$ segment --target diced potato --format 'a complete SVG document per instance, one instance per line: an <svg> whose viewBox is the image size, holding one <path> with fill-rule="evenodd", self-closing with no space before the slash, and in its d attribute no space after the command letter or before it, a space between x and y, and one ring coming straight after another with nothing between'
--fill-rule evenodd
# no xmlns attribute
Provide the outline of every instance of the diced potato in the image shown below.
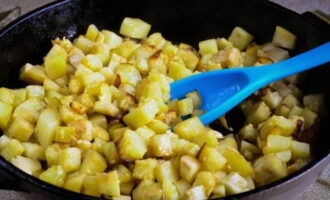
<svg viewBox="0 0 330 200"><path fill-rule="evenodd" d="M37 160L44 160L46 159L45 154L45 148L40 145L34 143L26 142L21 144L25 147L25 151L23 155L29 158ZM1 150L1 145L0 148Z"/></svg>
<svg viewBox="0 0 330 200"><path fill-rule="evenodd" d="M140 127L150 122L155 116L158 111L158 102L155 100L151 100L149 101L143 105L133 109L126 115L123 118L124 122L131 127L135 129L136 128Z"/></svg>
<svg viewBox="0 0 330 200"><path fill-rule="evenodd" d="M68 177L66 180L64 186L64 188L69 190L71 191L78 192L78 194L81 190L82 189L84 180L86 176L84 175L76 175L78 176Z"/></svg>
<svg viewBox="0 0 330 200"><path fill-rule="evenodd" d="M256 124L265 121L270 117L271 113L270 108L263 102L262 102L255 106L255 110L248 116L247 120L249 123Z"/></svg>
<svg viewBox="0 0 330 200"><path fill-rule="evenodd" d="M66 58L62 55L57 55L49 58L47 56L45 59L45 70L48 77L52 79L55 79L65 75L67 73L68 67L66 62Z"/></svg>
<svg viewBox="0 0 330 200"><path fill-rule="evenodd" d="M28 98L39 97L43 98L45 94L45 90L44 87L35 85L31 85L26 87L27 95Z"/></svg>
<svg viewBox="0 0 330 200"><path fill-rule="evenodd" d="M129 195L131 194L133 189L135 186L135 181L132 181L124 183L120 182L120 193L125 195ZM131 200L131 196L124 196L127 197L127 200ZM121 197L123 197L122 195Z"/></svg>
<svg viewBox="0 0 330 200"><path fill-rule="evenodd" d="M148 143L148 148L149 150L152 154L153 155L157 157L165 157L169 156L173 153L172 148L170 135L168 134L161 134L159 135L153 135L150 139Z"/></svg>
<svg viewBox="0 0 330 200"><path fill-rule="evenodd" d="M76 170L80 168L81 162L81 151L80 149L75 147L70 147L72 148L68 148L61 151L59 157L59 165L61 165L64 170L68 173Z"/></svg>
<svg viewBox="0 0 330 200"><path fill-rule="evenodd" d="M242 135L242 138L251 142L255 142L257 139L257 131L253 126L252 124L249 124L245 126L240 130L240 134Z"/></svg>
<svg viewBox="0 0 330 200"><path fill-rule="evenodd" d="M254 164L254 168L256 173L256 179L255 179L257 184L262 185L266 184L284 177L287 175L287 170L285 164L276 156L272 154L271 154L260 157L258 160L256 160Z"/></svg>
<svg viewBox="0 0 330 200"><path fill-rule="evenodd" d="M316 121L318 117L318 115L314 112L307 108L306 107L303 111L302 116L303 116L305 121L305 125L304 129L306 129L306 130L312 127Z"/></svg>
<svg viewBox="0 0 330 200"><path fill-rule="evenodd" d="M13 91L13 90L6 88L1 87L0 90L0 101L8 104L13 105L15 101L15 95Z"/></svg>
<svg viewBox="0 0 330 200"><path fill-rule="evenodd" d="M162 184L162 187L165 199L178 200L179 200L179 194L177 190L175 185L169 180L165 179Z"/></svg>
<svg viewBox="0 0 330 200"><path fill-rule="evenodd" d="M218 140L219 139L223 138L223 135L219 132L212 129L205 129L205 131L200 134L200 137L195 138L194 143L198 144L199 146L203 146L204 144L210 147L216 147L218 144L219 143Z"/></svg>
<svg viewBox="0 0 330 200"><path fill-rule="evenodd" d="M182 179L179 180L175 183L177 190L178 191L181 198L185 195L185 194L191 187L191 185L186 181Z"/></svg>
<svg viewBox="0 0 330 200"><path fill-rule="evenodd" d="M290 161L292 157L292 154L290 150L285 150L287 151L278 152L274 154L283 162L286 163Z"/></svg>
<svg viewBox="0 0 330 200"><path fill-rule="evenodd" d="M144 140L145 144L148 144L150 139L154 134L155 136L155 132L151 129L145 126L142 126L135 130L136 133Z"/></svg>
<svg viewBox="0 0 330 200"><path fill-rule="evenodd" d="M319 113L323 111L324 107L325 97L323 94L311 94L304 96L303 100L304 106L315 112Z"/></svg>
<svg viewBox="0 0 330 200"><path fill-rule="evenodd" d="M76 39L75 39L73 43L75 47L79 48L81 50L86 54L89 53L92 48L93 48L94 44L93 42L84 36L80 36Z"/></svg>
<svg viewBox="0 0 330 200"><path fill-rule="evenodd" d="M200 151L200 147L198 145L183 139L172 139L172 148L174 152L178 155L185 155L196 156L199 151Z"/></svg>
<svg viewBox="0 0 330 200"><path fill-rule="evenodd" d="M234 46L240 50L242 50L246 48L247 46L254 38L252 35L245 30L240 27L235 27L232 32L228 39L228 41L232 42Z"/></svg>
<svg viewBox="0 0 330 200"><path fill-rule="evenodd" d="M59 157L62 150L61 149L58 144L53 144L49 146L45 149L45 156L48 166L57 165L58 165Z"/></svg>
<svg viewBox="0 0 330 200"><path fill-rule="evenodd" d="M34 66L29 63L26 63L20 70L20 75L19 79L28 83L33 84L42 84L43 82L47 77L45 70L45 68L41 66Z"/></svg>
<svg viewBox="0 0 330 200"><path fill-rule="evenodd" d="M35 131L35 135L38 141L41 145L45 147L50 145L52 142L55 136L55 132L57 127L60 123L60 117L59 112L55 109L50 107L45 109L41 112L41 113L37 123Z"/></svg>
<svg viewBox="0 0 330 200"><path fill-rule="evenodd" d="M309 158L311 157L310 146L308 143L301 142L293 140L292 140L291 144L291 148L292 156L294 159L302 158L303 159Z"/></svg>
<svg viewBox="0 0 330 200"><path fill-rule="evenodd" d="M120 45L123 41L123 39L119 36L113 32L105 30L102 30L102 32L105 37L104 43L106 43L110 48L111 49L115 48Z"/></svg>
<svg viewBox="0 0 330 200"><path fill-rule="evenodd" d="M213 54L218 52L218 48L216 39L208 39L210 40L206 40L199 42L199 51L201 55L209 54Z"/></svg>
<svg viewBox="0 0 330 200"><path fill-rule="evenodd" d="M110 52L118 55L127 59L130 58L130 57L134 52L140 45L141 44L137 44L135 41L131 40L126 40ZM110 66L111 61L111 59L109 64Z"/></svg>
<svg viewBox="0 0 330 200"><path fill-rule="evenodd" d="M205 193L204 188L203 186L197 186L190 188L186 193L184 197L184 199L189 200L194 200L207 199L207 197Z"/></svg>
<svg viewBox="0 0 330 200"><path fill-rule="evenodd" d="M220 170L224 167L227 162L227 161L215 148L207 147L209 146L204 146L200 153L198 158L203 164L204 168L213 172Z"/></svg>
<svg viewBox="0 0 330 200"><path fill-rule="evenodd" d="M18 157L12 159L10 162L17 167L23 171L29 174L30 175L34 175L34 174L42 169L41 166L40 162L37 160L20 156L16 156Z"/></svg>
<svg viewBox="0 0 330 200"><path fill-rule="evenodd" d="M0 111L1 109L0 118L0 128L4 130L6 127L9 121L12 114L13 107L10 104L3 102L0 101Z"/></svg>
<svg viewBox="0 0 330 200"><path fill-rule="evenodd" d="M151 25L137 18L133 18L126 17L123 21L120 28L120 33L124 35L132 38L141 39L145 38L148 34L151 28Z"/></svg>
<svg viewBox="0 0 330 200"><path fill-rule="evenodd" d="M94 71L99 71L103 66L103 64L100 56L94 54L90 54L86 56L81 60L81 63L90 69Z"/></svg>
<svg viewBox="0 0 330 200"><path fill-rule="evenodd" d="M183 156L181 157L180 166L180 174L182 178L183 179L188 182L191 183L195 178L195 177L200 169L201 168L201 164L198 160L193 157L189 156Z"/></svg>
<svg viewBox="0 0 330 200"><path fill-rule="evenodd" d="M155 173L157 181L163 183L165 180L166 179L172 182L176 182L174 181L178 180L178 175L173 166L171 162L172 161L160 161L158 165L155 169Z"/></svg>
<svg viewBox="0 0 330 200"><path fill-rule="evenodd" d="M237 173L236 172L233 172L228 175L228 177L227 175L223 181L223 183L226 189L226 192L229 194L236 194L244 192L248 190L248 182L242 177Z"/></svg>
<svg viewBox="0 0 330 200"><path fill-rule="evenodd" d="M227 162L227 163L233 171L234 171L238 172L241 176L245 177L250 176L254 177L255 175L254 169L252 167L251 163L246 160L237 150L233 148L228 147L221 151L221 154Z"/></svg>
<svg viewBox="0 0 330 200"><path fill-rule="evenodd" d="M58 165L56 165L47 169L47 170L40 174L39 178L44 181L54 185L57 186L63 186L66 175L66 174L62 167Z"/></svg>
<svg viewBox="0 0 330 200"><path fill-rule="evenodd" d="M6 132L7 135L11 137L13 137L23 142L28 141L28 140L33 133L34 131L34 125L25 119L23 118L17 118L13 120Z"/></svg>
<svg viewBox="0 0 330 200"><path fill-rule="evenodd" d="M15 158L15 157L23 154L25 150L25 148L19 141L15 139L12 139L4 145L0 153L0 155L4 157L5 159L9 161L13 158Z"/></svg>
<svg viewBox="0 0 330 200"><path fill-rule="evenodd" d="M226 196L226 189L224 185L222 184L217 184L213 190L213 193L212 198L218 198Z"/></svg>
<svg viewBox="0 0 330 200"><path fill-rule="evenodd" d="M283 47L288 49L292 49L295 47L296 37L296 36L284 28L280 26L276 26L275 32L273 36L273 40L272 43L278 46Z"/></svg>
<svg viewBox="0 0 330 200"><path fill-rule="evenodd" d="M87 29L86 36L89 40L94 41L95 41L98 34L98 29L94 24L90 24L92 25L89 25Z"/></svg>
<svg viewBox="0 0 330 200"><path fill-rule="evenodd" d="M135 164L133 172L133 177L143 180L147 179L148 180L154 180L155 178L155 170L158 164L157 160L153 159L146 159L144 160L137 160L135 163Z"/></svg>
<svg viewBox="0 0 330 200"><path fill-rule="evenodd" d="M75 129L72 127L60 126L59 125L56 129L54 140L55 141L61 143L70 143L71 140L75 133Z"/></svg>
<svg viewBox="0 0 330 200"><path fill-rule="evenodd" d="M202 171L198 173L195 180L193 184L194 187L202 185L204 188L204 189L206 196L209 196L212 192L215 186L215 180L212 173L208 171Z"/></svg>
<svg viewBox="0 0 330 200"><path fill-rule="evenodd" d="M274 109L277 108L282 101L282 97L280 96L278 92L271 92L268 90L265 96L262 97L262 100L268 105L270 109Z"/></svg>
<svg viewBox="0 0 330 200"><path fill-rule="evenodd" d="M156 183L152 181L148 180L144 180L146 181L142 181L133 191L132 195L133 199L150 200L162 200L163 196L163 191L160 183Z"/></svg>
<svg viewBox="0 0 330 200"><path fill-rule="evenodd" d="M174 128L174 132L180 136L181 138L189 140L192 140L199 136L205 129L205 128L198 117L193 117L191 118L190 118L177 124Z"/></svg>
<svg viewBox="0 0 330 200"><path fill-rule="evenodd" d="M119 150L119 154L121 158L125 160L132 161L140 159L142 159L147 150L146 146L142 138L135 132L131 130L127 129L124 133L122 138L120 140L118 146Z"/></svg>
<svg viewBox="0 0 330 200"><path fill-rule="evenodd" d="M120 197L120 183L117 171L110 171L112 172L97 174L97 183L98 189L101 194L108 195L114 197Z"/></svg>
<svg viewBox="0 0 330 200"><path fill-rule="evenodd" d="M233 43L224 38L217 38L217 45L219 50L223 50L227 48L231 48L233 47Z"/></svg>
<svg viewBox="0 0 330 200"><path fill-rule="evenodd" d="M6 144L12 139L8 137L9 136L3 135L0 137L0 153L1 151Z"/></svg>
<svg viewBox="0 0 330 200"><path fill-rule="evenodd" d="M192 114L194 107L193 102L191 98L185 98L183 99L178 101L177 104L177 109L180 116L184 116L187 115Z"/></svg>
<svg viewBox="0 0 330 200"><path fill-rule="evenodd" d="M120 183L124 183L131 182L133 179L132 173L125 165L121 164L119 165L115 165L113 169L116 171L117 171L118 176L120 181Z"/></svg>
<svg viewBox="0 0 330 200"><path fill-rule="evenodd" d="M27 96L27 94L26 89L22 88L23 89L17 89L13 90L13 92L15 96L15 100L13 106L15 106L15 107L22 103L26 100Z"/></svg>
<svg viewBox="0 0 330 200"><path fill-rule="evenodd" d="M269 135L267 139L266 145L263 149L264 154L267 154L279 152L289 150L291 145L292 139L291 137L287 137L278 135Z"/></svg>
<svg viewBox="0 0 330 200"><path fill-rule="evenodd" d="M90 149L91 150L88 150L84 156L81 164L80 171L81 174L92 175L103 172L106 169L107 165L106 161L103 156L94 150Z"/></svg>
<svg viewBox="0 0 330 200"><path fill-rule="evenodd" d="M168 74L168 76L174 79L174 80L178 80L186 77L192 75L192 71L186 68L186 67L183 61L181 60L171 60L168 65L169 65Z"/></svg>
<svg viewBox="0 0 330 200"><path fill-rule="evenodd" d="M83 181L83 190L84 194L90 195L92 196L99 197L101 195L98 188L98 178L95 176L85 176L84 180Z"/></svg>

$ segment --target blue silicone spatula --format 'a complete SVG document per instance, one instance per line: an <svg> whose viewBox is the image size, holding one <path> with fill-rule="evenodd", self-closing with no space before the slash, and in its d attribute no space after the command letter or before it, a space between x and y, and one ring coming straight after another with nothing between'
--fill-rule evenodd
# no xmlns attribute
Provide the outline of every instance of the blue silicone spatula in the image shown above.
<svg viewBox="0 0 330 200"><path fill-rule="evenodd" d="M324 44L306 52L278 63L256 67L235 68L231 69L217 70L202 73L188 77L172 83L171 86L171 100L183 98L188 93L194 91L198 91L202 101L202 103L199 109L204 110L205 113L199 117L203 124L208 124L223 115L254 92L270 83L288 76L294 74L313 68L326 63L330 62L330 41Z"/></svg>

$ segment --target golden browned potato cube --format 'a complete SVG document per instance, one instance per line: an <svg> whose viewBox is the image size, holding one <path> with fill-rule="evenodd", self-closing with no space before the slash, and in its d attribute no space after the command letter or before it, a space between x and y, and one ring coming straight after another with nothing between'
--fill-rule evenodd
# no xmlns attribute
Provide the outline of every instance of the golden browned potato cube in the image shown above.
<svg viewBox="0 0 330 200"><path fill-rule="evenodd" d="M291 146L292 139L291 137L287 137L278 135L269 135L267 138L266 146L263 149L264 154L267 154L279 152L289 150Z"/></svg>
<svg viewBox="0 0 330 200"><path fill-rule="evenodd" d="M272 43L278 46L283 47L288 49L292 49L295 47L296 37L295 35L286 29L280 26L276 26L275 33L274 31L273 39Z"/></svg>
<svg viewBox="0 0 330 200"><path fill-rule="evenodd" d="M55 132L58 125L59 127L60 121L60 115L57 109L49 107L49 108L44 109L41 113L36 125L35 134L36 138L41 145L45 147L50 145L55 137Z"/></svg>
<svg viewBox="0 0 330 200"><path fill-rule="evenodd" d="M17 167L23 171L30 175L34 175L42 169L41 166L40 162L37 160L20 156L16 156L18 157L12 158L10 162Z"/></svg>
<svg viewBox="0 0 330 200"><path fill-rule="evenodd" d="M207 197L205 193L204 187L202 186L197 186L190 188L185 194L184 199L188 200L192 200L207 199Z"/></svg>
<svg viewBox="0 0 330 200"><path fill-rule="evenodd" d="M26 89L22 88L20 89L14 89L13 92L15 96L15 100L13 106L15 106L15 107L19 105L25 101L27 97L27 94Z"/></svg>
<svg viewBox="0 0 330 200"><path fill-rule="evenodd" d="M196 186L200 186L200 185L204 187L204 189L206 196L209 196L212 192L215 186L215 180L214 176L211 172L207 171L202 171L198 173L193 184L194 188Z"/></svg>
<svg viewBox="0 0 330 200"><path fill-rule="evenodd" d="M45 68L41 66L34 66L29 63L26 63L20 70L20 75L19 79L28 83L33 84L42 84L43 82L47 77L45 70Z"/></svg>
<svg viewBox="0 0 330 200"><path fill-rule="evenodd" d="M233 43L224 38L217 38L216 41L217 41L217 45L219 50L223 50L227 48L231 48L233 47Z"/></svg>
<svg viewBox="0 0 330 200"><path fill-rule="evenodd" d="M124 35L132 38L141 39L145 38L148 34L151 28L151 25L145 22L140 19L136 18L132 18L126 17L122 22L120 29L120 33Z"/></svg>
<svg viewBox="0 0 330 200"><path fill-rule="evenodd" d="M184 62L187 68L191 70L195 70L199 62L199 58L196 51L189 45L181 43L179 46L178 56L180 56Z"/></svg>
<svg viewBox="0 0 330 200"><path fill-rule="evenodd" d="M271 113L271 112L268 106L263 102L262 102L255 106L255 107L254 111L248 116L247 120L249 123L256 124L265 121L270 117Z"/></svg>
<svg viewBox="0 0 330 200"><path fill-rule="evenodd" d="M83 181L83 193L89 195L93 196L98 197L101 195L98 189L98 180L96 176L85 176L84 180Z"/></svg>
<svg viewBox="0 0 330 200"><path fill-rule="evenodd" d="M155 170L155 172L156 178L158 182L162 182L163 183L165 179L170 180L168 181L175 182L177 179L178 181L178 175L171 162L172 161L160 161L158 165Z"/></svg>
<svg viewBox="0 0 330 200"><path fill-rule="evenodd" d="M120 193L126 195L130 195L132 191L135 186L135 181L132 181L124 183L120 182ZM129 199L127 200L131 200L131 196L128 196ZM121 197L123 197L122 195Z"/></svg>
<svg viewBox="0 0 330 200"><path fill-rule="evenodd" d="M144 140L145 144L148 144L150 139L154 134L155 136L155 132L153 130L146 126L142 126L135 130L136 133Z"/></svg>
<svg viewBox="0 0 330 200"><path fill-rule="evenodd" d="M45 70L48 77L52 79L55 79L65 75L67 73L68 67L65 56L61 55L55 55L51 57L47 57L46 56L44 66L45 64Z"/></svg>
<svg viewBox="0 0 330 200"><path fill-rule="evenodd" d="M35 85L30 85L26 87L27 94L27 98L39 97L42 98L45 96L45 91L44 87Z"/></svg>
<svg viewBox="0 0 330 200"><path fill-rule="evenodd" d="M71 147L71 148L64 149L60 152L59 159L59 165L61 165L64 170L68 173L76 170L80 168L81 162L81 151L80 149L75 147Z"/></svg>
<svg viewBox="0 0 330 200"><path fill-rule="evenodd" d="M90 54L86 56L81 60L81 64L85 65L85 66L94 71L99 71L103 66L103 64L100 56L95 54Z"/></svg>
<svg viewBox="0 0 330 200"><path fill-rule="evenodd" d="M150 139L148 143L148 148L152 155L156 156L157 157L165 157L170 156L173 152L171 143L171 139L169 134L156 134L158 135L153 135Z"/></svg>
<svg viewBox="0 0 330 200"><path fill-rule="evenodd" d="M228 41L232 42L234 46L240 50L242 50L246 48L246 46L255 38L252 35L245 30L238 26L234 28L231 34L228 39Z"/></svg>
<svg viewBox="0 0 330 200"><path fill-rule="evenodd" d="M148 158L150 159L138 160L136 161L134 166L133 173L133 177L139 179L144 180L148 179L149 180L154 180L155 178L155 170L158 164L158 161L155 159Z"/></svg>
<svg viewBox="0 0 330 200"><path fill-rule="evenodd" d="M156 183L152 181L148 180L144 180L134 189L132 195L133 199L150 200L162 200L163 196L163 192L162 187L160 183Z"/></svg>
<svg viewBox="0 0 330 200"><path fill-rule="evenodd" d="M295 159L299 158L304 159L309 158L311 157L310 146L308 143L301 142L293 140L292 139L291 146L292 157Z"/></svg>
<svg viewBox="0 0 330 200"><path fill-rule="evenodd" d="M195 158L190 156L183 156L181 157L180 166L180 172L181 178L190 183L192 182L197 174L201 167L201 163Z"/></svg>
<svg viewBox="0 0 330 200"><path fill-rule="evenodd" d="M250 176L254 177L255 173L253 167L252 169L251 163L246 160L237 150L233 148L228 147L221 151L222 156L227 160L227 164L230 166L233 171L237 171L238 173L244 177Z"/></svg>
<svg viewBox="0 0 330 200"><path fill-rule="evenodd" d="M133 179L132 173L130 169L128 169L125 165L121 164L117 165L116 165L112 168L116 171L117 171L118 176L120 181L120 183L124 183L131 182Z"/></svg>
<svg viewBox="0 0 330 200"><path fill-rule="evenodd" d="M23 154L25 150L25 147L19 141L15 139L12 139L6 143L3 147L0 153L1 156L5 158L5 159L9 161L13 158L15 158L15 157Z"/></svg>
<svg viewBox="0 0 330 200"><path fill-rule="evenodd" d="M192 114L192 113L194 109L194 107L193 102L191 98L185 98L183 99L178 101L177 104L177 109L180 116L183 116L187 115Z"/></svg>
<svg viewBox="0 0 330 200"><path fill-rule="evenodd" d="M13 105L15 101L15 95L13 91L13 90L6 88L1 87L0 90L0 101L3 102L7 103L8 104Z"/></svg>
<svg viewBox="0 0 330 200"><path fill-rule="evenodd" d="M78 193L81 192L82 186L83 188L83 183L86 176L84 175L76 175L78 176L68 177L66 180L64 186L64 188Z"/></svg>
<svg viewBox="0 0 330 200"><path fill-rule="evenodd" d="M186 67L183 61L181 60L171 60L168 65L168 76L174 79L174 80L178 80L189 76L192 75L192 71L186 68Z"/></svg>
<svg viewBox="0 0 330 200"><path fill-rule="evenodd" d="M86 32L86 36L89 40L94 41L95 41L99 31L98 32L98 28L93 24L92 24L90 25L89 25Z"/></svg>
<svg viewBox="0 0 330 200"><path fill-rule="evenodd" d="M248 190L248 182L236 172L233 172L226 176L224 180L222 181L226 189L226 192L229 194L236 194L244 192Z"/></svg>
<svg viewBox="0 0 330 200"><path fill-rule="evenodd" d="M3 131L5 129L7 125L12 114L13 107L10 104L3 102L0 101L0 111L1 109L0 118L0 127Z"/></svg>
<svg viewBox="0 0 330 200"><path fill-rule="evenodd" d="M44 160L46 159L45 154L45 148L38 144L33 143L29 142L25 142L21 144L24 146L25 150L23 155L29 158L37 160ZM0 148L1 150L1 145Z"/></svg>
<svg viewBox="0 0 330 200"><path fill-rule="evenodd" d="M115 170L107 173L103 173L97 174L97 183L98 189L101 194L108 195L112 197L120 197L120 182L117 171Z"/></svg>
<svg viewBox="0 0 330 200"><path fill-rule="evenodd" d="M90 52L94 45L93 41L90 40L84 36L80 36L76 39L75 39L73 43L75 47L79 48L81 50L86 54L88 54Z"/></svg>
<svg viewBox="0 0 330 200"><path fill-rule="evenodd" d="M93 127L92 123L88 120L84 120L86 119L82 120L77 120L69 123L68 126L74 129L74 137L77 139L85 140L87 141L91 141L93 138Z"/></svg>
<svg viewBox="0 0 330 200"><path fill-rule="evenodd" d="M162 188L165 199L178 200L179 200L179 194L174 183L167 179L165 179L162 184Z"/></svg>
<svg viewBox="0 0 330 200"><path fill-rule="evenodd" d="M53 144L49 146L45 149L45 156L48 166L57 165L58 165L59 157L62 150L59 145L55 143L56 144Z"/></svg>
<svg viewBox="0 0 330 200"><path fill-rule="evenodd" d="M114 164L118 163L120 159L118 151L116 146L114 142L109 142L104 144L103 143L102 149L103 147L103 152L107 159L110 164Z"/></svg>
<svg viewBox="0 0 330 200"><path fill-rule="evenodd" d="M59 125L56 129L54 140L55 142L64 143L70 143L71 140L75 133L75 129L72 127L60 126Z"/></svg>
<svg viewBox="0 0 330 200"><path fill-rule="evenodd" d="M6 132L5 132L8 136L13 137L23 142L28 141L28 140L33 133L34 131L34 125L25 119L23 118L17 118L13 120Z"/></svg>
<svg viewBox="0 0 330 200"><path fill-rule="evenodd" d="M103 156L96 151L91 149L87 151L84 156L81 164L80 171L81 174L92 175L103 172L106 169L107 165L106 161Z"/></svg>
<svg viewBox="0 0 330 200"><path fill-rule="evenodd" d="M123 118L124 122L131 127L135 129L144 125L150 122L155 116L159 109L158 106L158 102L155 100L151 100L149 101L143 105L133 109L126 115Z"/></svg>
<svg viewBox="0 0 330 200"><path fill-rule="evenodd" d="M200 153L198 158L203 164L204 168L213 172L220 170L224 167L227 162L226 158L225 158L214 148L206 146L204 146Z"/></svg>
<svg viewBox="0 0 330 200"><path fill-rule="evenodd" d="M47 169L47 170L40 174L39 178L44 181L59 187L63 186L65 180L66 174L64 170L61 166L57 165L56 165Z"/></svg>
<svg viewBox="0 0 330 200"><path fill-rule="evenodd" d="M256 160L253 166L255 171L256 176L255 180L257 184L262 185L269 183L284 177L287 175L287 170L285 165L276 155L270 154L268 155L263 156Z"/></svg>
<svg viewBox="0 0 330 200"><path fill-rule="evenodd" d="M191 118L190 118L177 124L174 128L174 132L180 136L181 138L189 140L192 140L198 137L199 137L200 133L202 133L205 129L205 128L201 122L198 117L193 117Z"/></svg>
<svg viewBox="0 0 330 200"><path fill-rule="evenodd" d="M201 55L209 54L213 54L218 52L218 49L216 39L208 39L210 40L206 40L199 42L199 51Z"/></svg>
<svg viewBox="0 0 330 200"><path fill-rule="evenodd" d="M146 145L141 137L135 132L131 130L127 129L120 140L118 145L119 153L120 157L125 160L130 161L139 160L137 159L142 159L147 150Z"/></svg>

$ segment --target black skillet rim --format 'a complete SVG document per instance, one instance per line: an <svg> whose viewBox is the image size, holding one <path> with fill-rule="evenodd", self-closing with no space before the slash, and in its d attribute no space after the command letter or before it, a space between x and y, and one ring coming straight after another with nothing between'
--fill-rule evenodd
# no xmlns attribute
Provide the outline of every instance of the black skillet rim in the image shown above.
<svg viewBox="0 0 330 200"><path fill-rule="evenodd" d="M16 167L4 159L5 158L0 157L0 167L5 171L18 178L42 189L46 189L46 191L50 191L56 194L60 195L64 197L69 197L74 199L78 198L82 198L88 200L95 200L100 198L90 196L70 191L50 184L42 181L35 177L31 176L20 170ZM236 199L256 193L263 192L267 192L267 190L279 187L288 181L292 181L297 179L307 173L311 171L324 160L330 156L330 151L329 149L327 155L321 158L314 160L299 170L279 180L258 188L242 193L221 198L218 198L218 200L232 199ZM75 0L59 0L54 2L47 4L24 15L20 17L6 26L0 30L0 38L2 37L13 28L17 26L32 17L39 14L58 6L68 3ZM301 18L305 22L311 25L317 29L319 29L309 22L305 20L302 16L295 12L270 1L265 1L261 3L267 4L271 7L280 11L296 17Z"/></svg>

